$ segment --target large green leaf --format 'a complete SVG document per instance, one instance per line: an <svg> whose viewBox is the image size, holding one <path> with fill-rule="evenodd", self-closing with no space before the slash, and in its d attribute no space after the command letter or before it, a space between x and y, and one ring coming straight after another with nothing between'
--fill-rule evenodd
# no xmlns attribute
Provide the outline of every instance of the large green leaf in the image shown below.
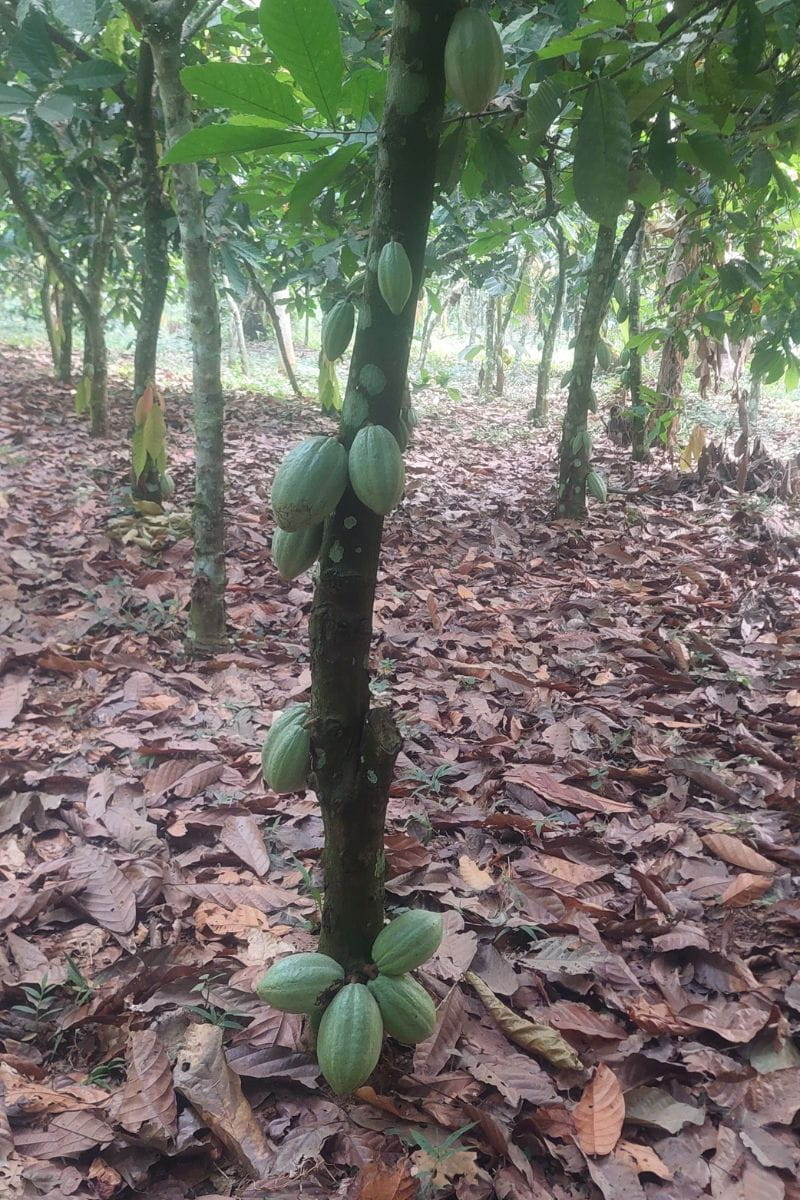
<svg viewBox="0 0 800 1200"><path fill-rule="evenodd" d="M65 74L60 81L61 88L72 91L77 90L89 90L113 87L125 78L126 71L116 64L103 59L93 59L88 61L74 64Z"/></svg>
<svg viewBox="0 0 800 1200"><path fill-rule="evenodd" d="M254 114L272 122L285 125L302 123L302 110L289 85L279 82L268 67L242 63L226 63L218 62L185 68L181 73L181 79L188 91L214 106L227 108L234 112Z"/></svg>
<svg viewBox="0 0 800 1200"><path fill-rule="evenodd" d="M625 101L620 91L612 81L600 79L592 83L587 94L577 132L573 177L576 198L584 213L602 225L614 227L618 216L625 206L628 192L628 173L631 157L631 133Z"/></svg>
<svg viewBox="0 0 800 1200"><path fill-rule="evenodd" d="M363 148L362 144L344 146L333 153L322 158L305 170L292 190L289 197L288 216L294 219L301 215L318 195L335 181L349 163Z"/></svg>
<svg viewBox="0 0 800 1200"><path fill-rule="evenodd" d="M713 178L719 178L734 182L739 178L739 171L722 140L714 134L706 133L689 134L687 140L693 160Z"/></svg>
<svg viewBox="0 0 800 1200"><path fill-rule="evenodd" d="M67 28L75 32L87 34L91 32L94 26L95 18L95 0L51 0L51 7L54 17Z"/></svg>
<svg viewBox="0 0 800 1200"><path fill-rule="evenodd" d="M759 65L765 46L765 38L766 34L765 19L754 0L738 0L736 16L734 53L741 73L744 77L752 76Z"/></svg>
<svg viewBox="0 0 800 1200"><path fill-rule="evenodd" d="M650 170L664 187L670 187L675 180L677 167L677 157L676 146L670 139L671 129L670 108L667 103L659 110L651 130L647 152L647 164Z"/></svg>
<svg viewBox="0 0 800 1200"><path fill-rule="evenodd" d="M35 97L23 88L9 84L0 84L0 116L6 116L24 113L33 104Z"/></svg>
<svg viewBox="0 0 800 1200"><path fill-rule="evenodd" d="M530 97L527 106L527 124L528 148L531 153L535 153L550 127L559 115L562 109L566 87L560 75L544 79Z"/></svg>
<svg viewBox="0 0 800 1200"><path fill-rule="evenodd" d="M261 0L259 15L261 27L269 49L279 63L289 71L300 88L331 125L335 125L341 95L344 67L337 14L330 0Z"/></svg>
<svg viewBox="0 0 800 1200"><path fill-rule="evenodd" d="M261 126L240 126L229 124L215 124L192 130L177 142L162 158L162 163L168 165L195 162L211 158L257 150L271 150L279 153L311 148L321 149L319 141L298 133Z"/></svg>

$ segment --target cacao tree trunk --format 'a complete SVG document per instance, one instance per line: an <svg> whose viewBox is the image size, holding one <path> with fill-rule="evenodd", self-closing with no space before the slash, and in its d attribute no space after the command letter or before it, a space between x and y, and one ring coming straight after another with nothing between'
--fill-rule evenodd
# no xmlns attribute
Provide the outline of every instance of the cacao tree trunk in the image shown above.
<svg viewBox="0 0 800 1200"><path fill-rule="evenodd" d="M61 354L61 332L58 322L56 308L56 290L53 286L51 268L45 266L40 289L40 301L43 318L47 334L54 370L58 370Z"/></svg>
<svg viewBox="0 0 800 1200"><path fill-rule="evenodd" d="M667 338L663 346L656 389L658 398L649 416L648 433L651 443L655 436L665 445L673 445L677 437L680 425L683 372L687 354L687 339L682 330L687 322L687 315L681 313L679 304L675 304L672 298L676 284L683 280L698 261L699 248L692 240L692 218L681 215L681 223L673 243L665 280L664 301L671 308L670 319L675 332Z"/></svg>
<svg viewBox="0 0 800 1200"><path fill-rule="evenodd" d="M99 193L95 201L94 218L94 237L89 256L85 291L90 311L84 314L85 333L91 362L89 370L90 386L89 408L92 433L97 436L105 435L107 428L107 383L108 367L105 334L104 289L105 277L111 253L116 219L116 206L112 195Z"/></svg>
<svg viewBox="0 0 800 1200"><path fill-rule="evenodd" d="M553 305L545 331L537 377L536 395L532 418L536 425L546 425L549 413L549 388L553 354L561 323L566 284L567 265L566 242L560 226L556 225L554 235L550 234L556 248L557 256L557 277Z"/></svg>
<svg viewBox="0 0 800 1200"><path fill-rule="evenodd" d="M240 307L233 296L228 284L225 298L228 306L231 319L232 342L235 347L239 362L240 369L245 376L249 373L249 361L245 336Z"/></svg>
<svg viewBox="0 0 800 1200"><path fill-rule="evenodd" d="M384 824L388 790L401 737L387 709L370 709L369 668L373 603L379 559L383 520L361 504L349 487L325 529L310 627L312 687L312 763L325 829L325 891L320 948L347 967L369 961L371 944L383 923L384 871ZM394 14L386 106L378 134L375 197L368 253L363 311L372 319L360 322L355 341L341 419L341 438L347 447L366 419L396 430L406 376L432 202L444 94L443 57L445 40L458 0L396 0ZM399 317L389 312L379 292L375 267L381 247L394 238L404 246L412 267L414 284L411 297Z"/></svg>
<svg viewBox="0 0 800 1200"><path fill-rule="evenodd" d="M226 643L225 602L224 452L223 442L224 400L221 379L221 339L219 309L199 175L195 164L174 164L171 169L187 287L193 358L193 397L196 450L194 510L193 514L194 554L189 637L197 653L212 653ZM151 46L164 117L167 149L192 128L188 97L179 77L182 65L181 26L192 4L153 5L145 0L126 0L126 6L143 24L143 35Z"/></svg>
<svg viewBox="0 0 800 1200"><path fill-rule="evenodd" d="M628 382L630 409L630 428L632 447L632 456L635 461L642 462L648 458L647 439L647 416L641 397L642 363L641 352L638 346L632 346L629 351L628 366ZM628 296L628 325L630 338L635 337L641 332L641 283L640 276L643 253L645 229L643 223L632 246L630 268L630 280Z"/></svg>
<svg viewBox="0 0 800 1200"><path fill-rule="evenodd" d="M61 288L56 294L56 302L62 334L60 346L59 360L56 366L58 382L67 384L71 383L72 371L73 317L74 308L71 296Z"/></svg>
<svg viewBox="0 0 800 1200"><path fill-rule="evenodd" d="M140 311L134 355L134 401L138 400L149 383L156 385L158 343L169 278L169 242L168 223L173 213L164 193L159 160L153 104L155 77L152 49L146 40L140 43L136 95L132 110L132 120L141 185L142 219L142 262L140 276ZM135 498L160 503L162 498L159 471L149 457L145 469L138 479L132 478L132 494Z"/></svg>
<svg viewBox="0 0 800 1200"><path fill-rule="evenodd" d="M25 227L33 245L43 256L62 286L65 299L78 310L85 328L85 358L91 362L98 357L101 379L105 381L105 343L103 335L102 314L99 314L88 293L79 283L71 263L61 255L30 201L17 171L13 152L0 129L0 174L6 182L9 197ZM92 408L92 432L99 435L105 431L105 395L93 387ZM69 359L61 365L71 367L71 347L72 319L70 310L68 349ZM97 345L90 344L91 335ZM113 204L108 205L113 216Z"/></svg>
<svg viewBox="0 0 800 1200"><path fill-rule="evenodd" d="M243 260L242 264L255 291L262 303L275 337L282 363L294 395L301 400L303 396L293 367L294 357L293 350L291 358L285 342L283 329L275 303L271 294L261 283L251 265ZM307 320L306 316L306 346L308 339Z"/></svg>
<svg viewBox="0 0 800 1200"><path fill-rule="evenodd" d="M642 221L645 210L638 204L615 250L615 230L599 225L594 252L587 279L585 297L575 344L567 404L563 425L559 453L559 475L556 513L558 517L581 519L586 515L586 480L591 469L591 441L588 429L588 413L593 407L592 382L601 327L611 298L613 286Z"/></svg>

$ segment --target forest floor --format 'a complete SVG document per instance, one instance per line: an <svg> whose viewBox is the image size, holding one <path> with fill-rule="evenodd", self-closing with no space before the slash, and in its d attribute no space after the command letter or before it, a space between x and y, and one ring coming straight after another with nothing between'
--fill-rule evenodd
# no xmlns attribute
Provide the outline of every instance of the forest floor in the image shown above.
<svg viewBox="0 0 800 1200"><path fill-rule="evenodd" d="M419 975L439 1003L437 1032L413 1052L389 1041L371 1082L350 1099L333 1098L304 1047L299 1019L271 1012L253 996L254 983L276 955L315 946L322 826L313 794L276 798L260 782L259 749L273 715L309 689L306 627L312 582L281 583L270 561L269 479L287 445L328 424L311 406L242 394L228 401L230 650L205 663L186 659L182 642L191 559L187 529L192 457L187 400L166 396L176 500L167 519L132 521L125 506L128 453L123 437L93 443L72 412L72 390L52 384L43 355L0 355L3 443L0 452L0 918L6 931L0 952L0 1195L31 1198L347 1197L351 1200L597 1200L800 1200L800 946L798 756L800 745L800 521L784 504L674 472L662 461L633 473L621 449L598 447L613 492L582 526L551 521L554 431L516 434L507 410L465 399L456 409L430 403L409 455L407 499L389 520L376 609L374 702L394 707L406 738L390 800L387 842L389 912L419 904L445 913L445 942ZM112 428L127 429L130 397L116 386ZM486 440L489 417L510 436Z"/></svg>

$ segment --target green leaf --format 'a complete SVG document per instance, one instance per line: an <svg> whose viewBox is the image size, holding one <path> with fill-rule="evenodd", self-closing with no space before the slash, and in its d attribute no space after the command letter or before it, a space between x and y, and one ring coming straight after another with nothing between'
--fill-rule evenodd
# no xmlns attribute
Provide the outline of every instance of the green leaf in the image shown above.
<svg viewBox="0 0 800 1200"><path fill-rule="evenodd" d="M6 116L24 113L33 104L35 97L21 87L9 84L0 84L0 116Z"/></svg>
<svg viewBox="0 0 800 1200"><path fill-rule="evenodd" d="M631 131L624 99L619 89L612 81L602 79L593 82L587 94L577 132L573 176L576 199L585 214L602 225L614 227L618 216L625 206L628 190L628 170L631 158Z"/></svg>
<svg viewBox="0 0 800 1200"><path fill-rule="evenodd" d="M59 63L49 36L47 24L41 14L34 11L29 14L22 25L9 41L7 54L8 60L16 69L24 72L35 82L46 82L59 67Z"/></svg>
<svg viewBox="0 0 800 1200"><path fill-rule="evenodd" d="M669 104L659 110L651 131L647 152L647 164L650 170L664 187L670 187L675 179L677 167L677 153L675 145L670 140L671 125Z"/></svg>
<svg viewBox="0 0 800 1200"><path fill-rule="evenodd" d="M466 122L459 122L452 131L441 139L439 144L436 168L436 182L445 194L449 194L459 183L463 169L466 155L468 138Z"/></svg>
<svg viewBox="0 0 800 1200"><path fill-rule="evenodd" d="M95 0L51 0L51 7L54 18L71 31L86 34L91 33L95 23Z"/></svg>
<svg viewBox="0 0 800 1200"><path fill-rule="evenodd" d="M566 32L570 32L576 27L580 13L581 7L581 0L553 0L553 7L561 23L562 27Z"/></svg>
<svg viewBox="0 0 800 1200"><path fill-rule="evenodd" d="M687 142L694 161L712 177L717 179L721 178L733 182L739 178L739 171L723 142L718 136L708 133L697 133L688 135Z"/></svg>
<svg viewBox="0 0 800 1200"><path fill-rule="evenodd" d="M497 128L487 125L479 128L475 145L475 158L482 172L487 190L493 192L502 192L522 183L522 172L519 158L510 145L506 137Z"/></svg>
<svg viewBox="0 0 800 1200"><path fill-rule="evenodd" d="M74 402L76 414L81 415L87 410L90 401L91 387L91 383L88 376L83 376L77 386Z"/></svg>
<svg viewBox="0 0 800 1200"><path fill-rule="evenodd" d="M607 27L616 27L625 26L629 19L624 7L616 0L593 0L588 6L585 14L588 19L600 21Z"/></svg>
<svg viewBox="0 0 800 1200"><path fill-rule="evenodd" d="M330 0L262 0L259 12L260 25L269 49L279 63L289 71L297 84L316 108L335 127L341 93L344 68L337 14Z"/></svg>
<svg viewBox="0 0 800 1200"><path fill-rule="evenodd" d="M214 106L227 108L234 112L249 113L282 125L302 124L303 112L290 86L279 82L268 67L242 63L214 62L182 69L181 79L188 91Z"/></svg>
<svg viewBox="0 0 800 1200"><path fill-rule="evenodd" d="M107 88L113 87L125 78L126 72L118 65L103 59L93 59L89 61L74 64L60 80L60 88L72 90L87 90Z"/></svg>
<svg viewBox="0 0 800 1200"><path fill-rule="evenodd" d="M293 219L299 217L308 207L311 201L336 180L345 168L363 148L360 143L343 147L331 154L322 158L305 170L292 190L289 197L288 216Z"/></svg>
<svg viewBox="0 0 800 1200"><path fill-rule="evenodd" d="M775 166L775 161L771 153L764 146L760 146L754 151L747 174L747 181L750 186L760 190L768 185Z"/></svg>
<svg viewBox="0 0 800 1200"><path fill-rule="evenodd" d="M74 115L75 101L65 94L58 92L47 92L39 97L34 107L34 111L37 117L54 127L60 127L68 124Z"/></svg>
<svg viewBox="0 0 800 1200"><path fill-rule="evenodd" d="M738 0L736 14L734 54L741 73L746 77L751 76L759 65L765 48L766 30L765 20L754 0Z"/></svg>
<svg viewBox="0 0 800 1200"><path fill-rule="evenodd" d="M144 429L143 425L135 429L132 438L132 470L137 481L143 473L146 465L147 455L147 451L144 444Z"/></svg>
<svg viewBox="0 0 800 1200"><path fill-rule="evenodd" d="M166 428L162 409L160 403L155 403L148 413L146 420L141 428L143 436L143 445L145 450L157 464L163 459L165 454Z"/></svg>
<svg viewBox="0 0 800 1200"><path fill-rule="evenodd" d="M272 150L278 153L295 151L310 147L321 148L320 142L304 135L262 126L241 126L228 124L206 126L192 130L177 142L162 158L163 165L195 162L224 155L233 155L255 150Z"/></svg>
<svg viewBox="0 0 800 1200"><path fill-rule="evenodd" d="M528 100L526 117L527 123L528 149L532 155L538 149L549 129L561 112L566 89L560 77L557 75L543 80Z"/></svg>

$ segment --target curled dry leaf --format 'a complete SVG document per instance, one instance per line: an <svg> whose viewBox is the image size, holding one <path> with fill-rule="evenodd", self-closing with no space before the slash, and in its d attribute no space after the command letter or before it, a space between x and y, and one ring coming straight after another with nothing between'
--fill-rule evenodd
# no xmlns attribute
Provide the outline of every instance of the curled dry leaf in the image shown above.
<svg viewBox="0 0 800 1200"><path fill-rule="evenodd" d="M133 888L111 857L101 849L89 843L83 843L75 848L68 870L71 880L84 883L74 902L100 925L111 932L122 934L130 933L134 928L136 917L136 900Z"/></svg>
<svg viewBox="0 0 800 1200"><path fill-rule="evenodd" d="M737 838L726 834L709 834L702 838L703 843L710 852L725 862L753 873L770 875L775 873L776 868L775 864Z"/></svg>
<svg viewBox="0 0 800 1200"><path fill-rule="evenodd" d="M746 907L766 893L773 884L773 879L769 876L744 872L733 879L723 892L721 898L721 903L730 907Z"/></svg>
<svg viewBox="0 0 800 1200"><path fill-rule="evenodd" d="M269 857L262 834L253 816L248 813L228 817L223 823L219 836L221 842L234 854L260 877L266 876L269 870Z"/></svg>
<svg viewBox="0 0 800 1200"><path fill-rule="evenodd" d="M361 1168L348 1193L348 1200L415 1200L418 1193L418 1181L413 1177L411 1159L404 1158L391 1166L381 1162L368 1162Z"/></svg>
<svg viewBox="0 0 800 1200"><path fill-rule="evenodd" d="M127 1078L117 1102L118 1121L124 1129L137 1134L146 1124L169 1139L175 1136L177 1124L177 1105L169 1059L165 1048L155 1031L141 1030L130 1033L126 1050Z"/></svg>
<svg viewBox="0 0 800 1200"><path fill-rule="evenodd" d="M438 1075L453 1052L462 1030L465 1007L464 998L459 985L457 984L452 987L438 1007L436 1018L436 1026L431 1037L417 1046L414 1055L414 1073L420 1076L428 1078Z"/></svg>
<svg viewBox="0 0 800 1200"><path fill-rule="evenodd" d="M222 1045L222 1029L218 1026L202 1024L190 1026L180 1047L174 1073L175 1086L186 1098L204 1122L246 1170L256 1179L269 1174L273 1156L268 1143L243 1093L239 1078L227 1064Z"/></svg>
<svg viewBox="0 0 800 1200"><path fill-rule="evenodd" d="M600 1064L595 1071L594 1077L585 1089L573 1112L577 1140L582 1150L589 1155L608 1155L619 1141L625 1116L625 1104L620 1084L614 1072L605 1064Z"/></svg>
<svg viewBox="0 0 800 1200"><path fill-rule="evenodd" d="M638 1174L644 1173L651 1174L663 1180L668 1180L672 1178L672 1173L668 1166L658 1155L652 1147L627 1141L620 1141L617 1145L614 1152L617 1159L635 1169Z"/></svg>
<svg viewBox="0 0 800 1200"><path fill-rule="evenodd" d="M561 1035L549 1026L533 1022L519 1015L501 1001L481 979L469 971L464 978L476 991L487 1010L503 1033L512 1041L527 1051L545 1059L553 1065L562 1069L581 1069L583 1065L577 1054Z"/></svg>
<svg viewBox="0 0 800 1200"><path fill-rule="evenodd" d="M466 855L462 855L459 859L459 872L467 887L478 892L487 890L495 886L495 881L489 871L479 867L476 862Z"/></svg>

